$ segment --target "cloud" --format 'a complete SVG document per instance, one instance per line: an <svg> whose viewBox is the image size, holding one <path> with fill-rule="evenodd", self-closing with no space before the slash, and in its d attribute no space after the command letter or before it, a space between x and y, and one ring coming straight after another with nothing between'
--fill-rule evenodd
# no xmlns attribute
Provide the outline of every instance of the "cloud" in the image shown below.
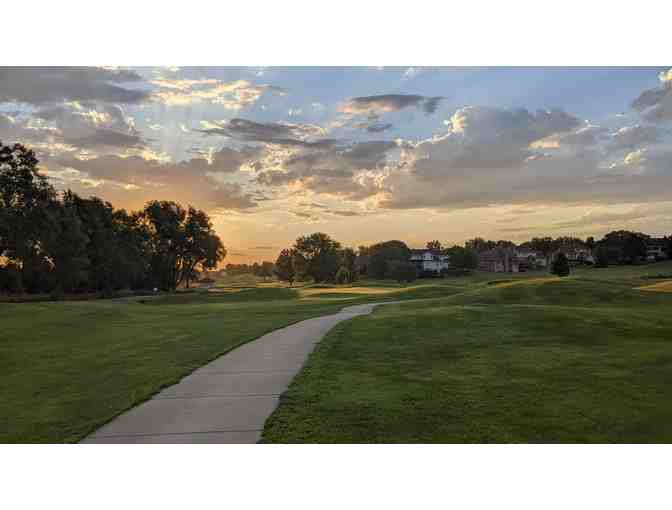
<svg viewBox="0 0 672 510"><path fill-rule="evenodd" d="M204 129L196 130L210 136L217 135L243 141L267 143L281 145L318 148L328 148L336 144L336 140L328 139L309 140L315 137L324 135L326 131L321 127L310 124L299 124L275 122L271 123L261 123L239 118L235 118L229 121L213 122L208 122Z"/></svg>
<svg viewBox="0 0 672 510"><path fill-rule="evenodd" d="M634 125L620 128L612 136L614 147L621 149L633 149L646 144L651 144L659 142L664 131L656 126L646 125Z"/></svg>
<svg viewBox="0 0 672 510"><path fill-rule="evenodd" d="M45 107L30 114L24 113L16 117L2 116L4 120L0 124L0 137L14 141L35 143L38 150L42 146L69 148L68 151L79 150L86 151L107 152L122 149L143 149L147 147L147 142L125 116L122 109L118 105L69 102L60 105Z"/></svg>
<svg viewBox="0 0 672 510"><path fill-rule="evenodd" d="M372 119L374 119L385 113L395 112L410 107L414 107L422 110L427 114L431 114L435 112L442 97L428 97L420 95L394 94L389 94L385 95L368 96L352 98L340 107L340 111L346 114L353 115L365 115Z"/></svg>
<svg viewBox="0 0 672 510"><path fill-rule="evenodd" d="M202 102L221 105L229 110L240 110L254 104L267 92L283 95L287 92L283 89L269 85L255 85L246 80L239 80L226 82L215 79L205 78L195 80L183 79L171 79L162 77L149 82L156 87L151 96L153 100L172 106L184 106Z"/></svg>
<svg viewBox="0 0 672 510"><path fill-rule="evenodd" d="M258 183L267 186L292 186L296 188L358 200L374 195L380 191L376 183L376 172L385 166L388 152L397 148L396 142L380 141L353 143L346 147L336 147L320 150L302 148L280 162L279 169L261 171L256 179Z"/></svg>
<svg viewBox="0 0 672 510"><path fill-rule="evenodd" d="M230 166L232 159L227 155L220 160L215 156L211 164L203 158L195 158L178 163L164 163L154 160L148 160L138 156L124 157L113 155L106 155L91 159L83 160L68 156L46 161L50 174L53 167L77 171L73 179L63 185L89 183L96 189L105 191L106 199L110 196L115 197L113 201L123 207L139 207L148 199L164 199L187 203L209 210L227 209L246 210L257 207L256 201L252 193L246 190L240 183L223 181L222 177L234 169Z"/></svg>
<svg viewBox="0 0 672 510"><path fill-rule="evenodd" d="M636 207L624 212L614 212L606 211L600 212L590 211L575 219L566 221L557 222L552 225L558 228L569 228L627 223L639 219L652 216L652 209L643 207Z"/></svg>
<svg viewBox="0 0 672 510"><path fill-rule="evenodd" d="M142 83L142 78L137 72L130 70L87 67L12 67L0 68L0 102L12 102L29 104L39 106L67 101L97 101L111 103L138 103L149 99L149 91L125 86L123 85Z"/></svg>
<svg viewBox="0 0 672 510"><path fill-rule="evenodd" d="M378 182L382 196L378 203L379 207L397 209L433 208L454 209L510 204L557 204L604 203L614 201L634 203L643 200L668 200L672 194L668 186L672 183L672 151L668 148L648 148L628 153L614 163L608 158L606 130L586 123L560 110L529 112L525 110L505 110L489 108L467 107L456 111L449 121L447 133L415 144L402 144L402 153L397 165L388 169Z"/></svg>
<svg viewBox="0 0 672 510"><path fill-rule="evenodd" d="M355 127L359 129L364 129L368 132L373 133L378 133L386 131L393 128L393 124L389 123L371 122L363 122L361 123L355 124L354 128Z"/></svg>
<svg viewBox="0 0 672 510"><path fill-rule="evenodd" d="M330 215L331 214L339 216L350 217L362 216L364 214L362 213L357 211L345 210L334 210L332 211L328 211Z"/></svg>
<svg viewBox="0 0 672 510"><path fill-rule="evenodd" d="M457 110L447 123L448 133L419 143L406 151L407 161L412 165L414 174L423 179L432 179L449 180L453 177L463 178L478 172L486 171L492 174L508 169L519 169L527 159L536 153L529 147L534 143L554 135L567 133L583 125L579 119L560 110L542 111L531 113L524 109L508 110L470 106Z"/></svg>
<svg viewBox="0 0 672 510"><path fill-rule="evenodd" d="M645 90L632 102L631 106L636 110L640 112L645 119L654 122L672 121L672 69L659 73L660 86L656 88Z"/></svg>

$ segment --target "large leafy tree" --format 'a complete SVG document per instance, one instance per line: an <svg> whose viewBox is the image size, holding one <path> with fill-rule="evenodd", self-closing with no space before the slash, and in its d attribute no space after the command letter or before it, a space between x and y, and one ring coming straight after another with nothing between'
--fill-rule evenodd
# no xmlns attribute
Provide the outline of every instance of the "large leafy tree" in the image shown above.
<svg viewBox="0 0 672 510"><path fill-rule="evenodd" d="M296 254L295 260L301 273L310 277L316 282L332 281L339 267L339 251L341 247L340 243L334 240L325 233L318 232L310 235L301 237L296 240L294 247Z"/></svg>
<svg viewBox="0 0 672 510"><path fill-rule="evenodd" d="M454 246L445 250L449 258L449 262L450 266L459 269L475 269L478 265L478 255L473 250L458 246Z"/></svg>
<svg viewBox="0 0 672 510"><path fill-rule="evenodd" d="M69 202L53 202L49 208L49 228L44 232L41 243L47 257L52 266L57 289L62 292L72 292L76 290L86 282L88 278L89 259L87 255L87 247L89 239L84 230L82 222L79 217L75 208Z"/></svg>
<svg viewBox="0 0 672 510"><path fill-rule="evenodd" d="M0 257L4 257L21 273L23 279L36 280L35 271L42 271L47 265L39 242L49 225L49 204L55 200L56 194L54 188L48 183L47 178L37 170L38 161L33 151L20 144L5 146L0 141Z"/></svg>
<svg viewBox="0 0 672 510"><path fill-rule="evenodd" d="M208 214L190 207L187 211L173 201L150 201L142 212L143 220L149 231L150 265L154 280L163 290L174 290L183 283L187 285L194 278L197 269L213 269L226 255L226 251L219 238L214 232Z"/></svg>
<svg viewBox="0 0 672 510"><path fill-rule="evenodd" d="M610 261L614 262L629 263L635 263L646 256L647 240L650 238L646 234L624 230L610 232L604 236L598 245L606 246L610 254Z"/></svg>
<svg viewBox="0 0 672 510"><path fill-rule="evenodd" d="M417 278L417 269L415 265L410 262L399 260L391 260L387 262L388 269L387 270L387 277L395 280L400 283L407 282L411 282Z"/></svg>
<svg viewBox="0 0 672 510"><path fill-rule="evenodd" d="M404 242L396 240L393 240L373 245L369 247L368 276L375 278L388 278L389 262L393 261L408 262L410 258L410 250Z"/></svg>
<svg viewBox="0 0 672 510"><path fill-rule="evenodd" d="M279 280L288 282L292 286L297 276L297 271L295 265L296 252L292 249L283 249L280 253L275 263L274 272Z"/></svg>

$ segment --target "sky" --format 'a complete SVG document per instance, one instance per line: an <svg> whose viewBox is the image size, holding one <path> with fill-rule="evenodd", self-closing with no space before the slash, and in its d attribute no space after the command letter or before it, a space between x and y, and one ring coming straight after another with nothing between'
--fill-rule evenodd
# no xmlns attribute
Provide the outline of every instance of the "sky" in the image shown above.
<svg viewBox="0 0 672 510"><path fill-rule="evenodd" d="M430 68L415 67L327 68L242 68L208 67L112 68L0 67L0 142L21 142L36 150L42 170L58 189L71 189L85 196L99 196L119 208L139 209L150 199L173 200L208 211L228 251L226 264L272 259L301 235L322 231L351 247L400 238L413 248L435 238L450 246L477 236L521 242L538 235L600 236L611 230L625 228L659 235L672 233L672 70L668 68Z"/></svg>

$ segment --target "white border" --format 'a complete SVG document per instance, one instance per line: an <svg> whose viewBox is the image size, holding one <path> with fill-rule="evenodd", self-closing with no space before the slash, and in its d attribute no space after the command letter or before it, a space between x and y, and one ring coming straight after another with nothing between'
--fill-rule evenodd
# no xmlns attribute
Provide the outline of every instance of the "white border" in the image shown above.
<svg viewBox="0 0 672 510"><path fill-rule="evenodd" d="M640 0L636 2L569 0L542 3L538 0L470 0L466 2L422 1L409 2L346 0L319 2L306 0L230 2L195 0L184 2L124 0L102 3L80 0L30 0L3 4L1 65L335 65L344 66L365 65L540 65L547 66L586 65L670 65L670 6L660 0Z"/></svg>

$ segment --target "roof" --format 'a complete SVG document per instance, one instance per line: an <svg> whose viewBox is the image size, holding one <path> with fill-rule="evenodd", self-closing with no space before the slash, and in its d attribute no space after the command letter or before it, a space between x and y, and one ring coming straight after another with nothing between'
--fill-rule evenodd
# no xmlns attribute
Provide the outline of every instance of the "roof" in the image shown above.
<svg viewBox="0 0 672 510"><path fill-rule="evenodd" d="M417 255L421 254L430 253L437 256L444 255L444 253L440 250L432 250L424 248L425 249L415 249L411 248L410 250L411 254Z"/></svg>

